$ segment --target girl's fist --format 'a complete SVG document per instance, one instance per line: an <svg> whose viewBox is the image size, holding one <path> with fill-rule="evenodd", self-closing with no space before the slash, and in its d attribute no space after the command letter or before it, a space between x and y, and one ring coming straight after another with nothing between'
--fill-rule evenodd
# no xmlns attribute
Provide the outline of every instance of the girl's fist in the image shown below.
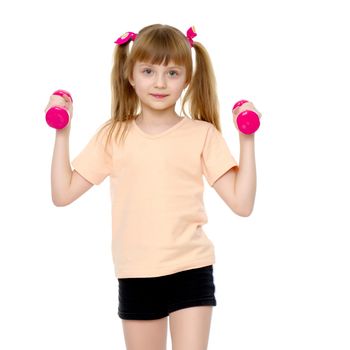
<svg viewBox="0 0 350 350"><path fill-rule="evenodd" d="M46 117L46 121L48 125L58 130L65 129L68 133L70 129L70 123L73 113L73 103L71 95L67 91L63 90L57 90L51 95L47 106L45 110Z"/></svg>
<svg viewBox="0 0 350 350"><path fill-rule="evenodd" d="M64 95L63 96L55 95L51 95L47 106L44 111L45 113L51 108L55 106L66 108L69 112L71 118L73 114L73 104L71 100L68 96Z"/></svg>
<svg viewBox="0 0 350 350"><path fill-rule="evenodd" d="M233 119L235 126L241 133L248 134L252 134L259 128L260 124L261 113L256 109L252 103L246 100L241 100L235 104L232 111L233 115ZM237 119L238 115L240 117Z"/></svg>

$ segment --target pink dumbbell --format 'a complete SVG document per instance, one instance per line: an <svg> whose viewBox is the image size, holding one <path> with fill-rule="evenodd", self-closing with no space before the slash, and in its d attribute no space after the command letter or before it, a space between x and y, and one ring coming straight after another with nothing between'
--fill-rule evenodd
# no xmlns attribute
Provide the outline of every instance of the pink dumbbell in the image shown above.
<svg viewBox="0 0 350 350"><path fill-rule="evenodd" d="M260 125L260 121L258 116L255 112L248 110L246 110L242 112L237 116L237 124L239 131L245 134L251 134L255 132L259 127ZM241 100L237 102L236 102L232 110L233 110L238 107L249 101L245 100Z"/></svg>
<svg viewBox="0 0 350 350"><path fill-rule="evenodd" d="M56 129L62 129L66 127L69 122L70 118L69 112L66 107L60 106L52 106L46 113L46 121L49 126ZM69 92L68 92L64 90L58 90L53 93L53 95L63 96L62 97L66 96L70 98L71 102L73 102L72 98Z"/></svg>

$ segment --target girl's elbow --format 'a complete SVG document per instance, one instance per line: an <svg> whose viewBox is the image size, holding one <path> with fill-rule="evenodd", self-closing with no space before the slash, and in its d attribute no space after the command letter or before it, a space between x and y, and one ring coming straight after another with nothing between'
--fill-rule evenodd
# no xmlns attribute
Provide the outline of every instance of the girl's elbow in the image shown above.
<svg viewBox="0 0 350 350"><path fill-rule="evenodd" d="M253 207L248 207L250 208L232 208L233 211L238 215L242 217L248 217L252 214L253 210Z"/></svg>
<svg viewBox="0 0 350 350"><path fill-rule="evenodd" d="M252 211L252 210L248 211L244 211L240 213L240 216L245 217L249 217L251 215Z"/></svg>

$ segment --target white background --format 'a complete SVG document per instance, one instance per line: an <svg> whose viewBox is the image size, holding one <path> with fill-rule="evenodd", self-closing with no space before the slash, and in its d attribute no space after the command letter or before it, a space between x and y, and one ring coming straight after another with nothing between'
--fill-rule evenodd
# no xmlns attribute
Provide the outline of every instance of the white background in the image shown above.
<svg viewBox="0 0 350 350"><path fill-rule="evenodd" d="M244 98L252 101L262 115L262 125L255 137L258 181L254 212L247 218L236 216L206 182L205 201L209 221L204 230L215 245L217 261L214 272L218 305L214 309L208 349L271 350L350 349L349 222L349 79L349 12L345 1L253 1L216 1L208 3L189 1L77 1L10 1L0 2L1 49L0 82L2 134L0 140L1 171L0 312L1 329L0 348L5 350L22 349L68 350L85 349L125 349L121 321L117 315L118 299L117 281L112 267L109 179L94 187L68 207L55 207L51 200L50 175L55 132L45 124L44 111L51 93L60 88L70 91L75 102L70 141L71 160L83 148L96 129L110 116L110 74L114 41L126 31L138 32L144 26L155 23L171 24L185 32L192 25L196 26L197 39L209 50L216 71L223 134L235 158L239 159L239 137L232 121L231 108L236 101Z"/></svg>

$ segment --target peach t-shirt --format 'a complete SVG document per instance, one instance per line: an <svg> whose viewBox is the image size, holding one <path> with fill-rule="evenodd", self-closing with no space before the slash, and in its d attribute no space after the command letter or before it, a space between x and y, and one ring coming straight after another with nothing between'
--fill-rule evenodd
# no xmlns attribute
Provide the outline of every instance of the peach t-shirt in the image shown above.
<svg viewBox="0 0 350 350"><path fill-rule="evenodd" d="M112 217L112 254L116 278L155 277L213 264L215 260L214 246L201 227L208 222L203 200L203 174L210 186L222 175L237 164L220 132L209 122L184 117L179 122L166 130L154 135L145 132L132 120L124 145L110 142L106 153L103 148L107 132L102 131L102 137L96 138L97 131L80 153L71 163L74 169L93 184L98 185L109 175Z"/></svg>

